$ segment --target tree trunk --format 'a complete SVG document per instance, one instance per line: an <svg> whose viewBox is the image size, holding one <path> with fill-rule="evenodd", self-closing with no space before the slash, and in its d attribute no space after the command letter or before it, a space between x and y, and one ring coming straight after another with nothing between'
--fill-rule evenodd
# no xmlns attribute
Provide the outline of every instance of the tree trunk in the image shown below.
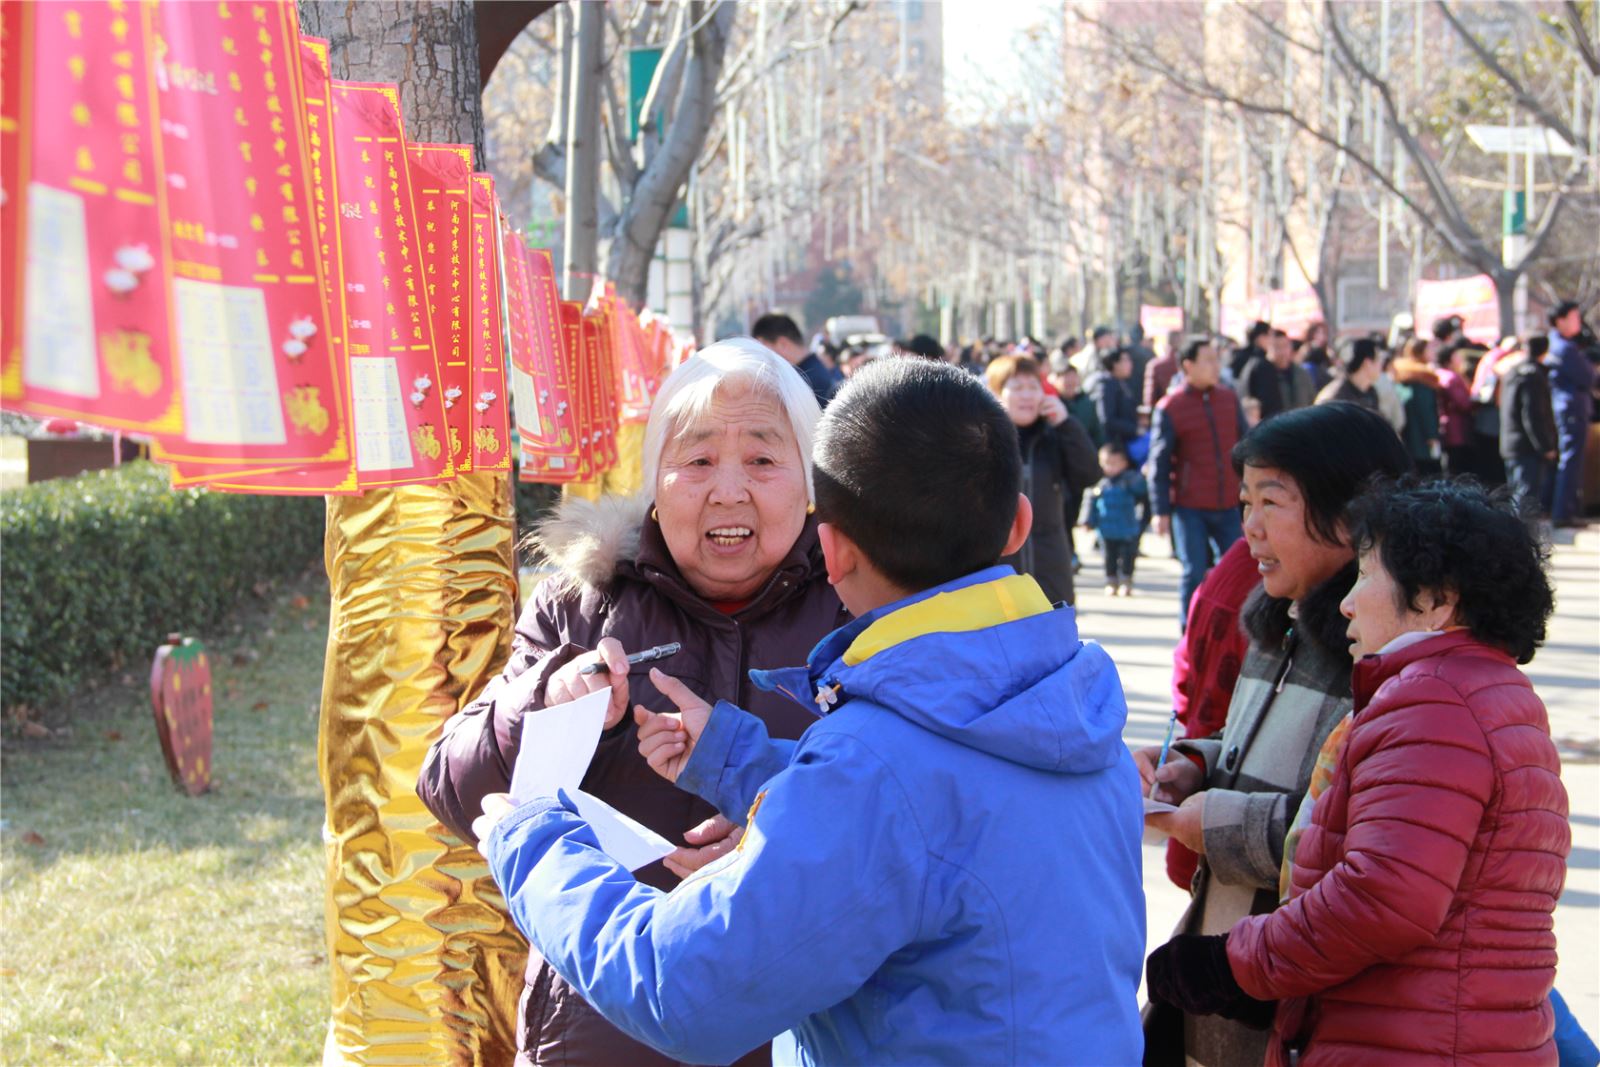
<svg viewBox="0 0 1600 1067"><path fill-rule="evenodd" d="M567 126L565 185L566 213L563 249L563 296L568 300L586 300L598 262L597 205L600 149L599 126L600 81L607 76L604 65L605 5L579 2L576 12L577 25L576 42L571 54L574 70L568 82L570 96Z"/></svg>
<svg viewBox="0 0 1600 1067"><path fill-rule="evenodd" d="M470 473L444 484L399 487L328 499L326 545L331 602L320 720L319 760L326 801L327 921L332 1007L323 1064L407 1063L459 1067L511 1063L516 1048L515 1017L527 952L477 851L449 833L422 807L415 790L420 767L447 719L494 677L508 656L516 592L511 484L506 474ZM332 74L339 79L397 83L410 140L470 144L483 164L483 131L474 7L470 2L301 2L301 25L306 34L329 38Z"/></svg>

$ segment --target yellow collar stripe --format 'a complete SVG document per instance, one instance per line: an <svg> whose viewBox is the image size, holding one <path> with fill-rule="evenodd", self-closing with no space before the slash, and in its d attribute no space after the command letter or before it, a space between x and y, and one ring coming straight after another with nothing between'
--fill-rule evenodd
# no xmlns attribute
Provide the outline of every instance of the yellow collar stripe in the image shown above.
<svg viewBox="0 0 1600 1067"><path fill-rule="evenodd" d="M1034 578L1025 575L1016 575L934 596L893 612L870 625L854 640L842 657L847 666L859 665L879 652L925 634L970 632L1048 612L1052 607Z"/></svg>

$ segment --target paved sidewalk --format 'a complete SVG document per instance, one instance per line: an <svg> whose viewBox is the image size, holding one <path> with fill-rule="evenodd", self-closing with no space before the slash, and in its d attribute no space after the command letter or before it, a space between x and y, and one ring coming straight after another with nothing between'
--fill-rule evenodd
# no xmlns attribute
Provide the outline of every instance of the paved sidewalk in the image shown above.
<svg viewBox="0 0 1600 1067"><path fill-rule="evenodd" d="M1526 668L1546 704L1563 759L1563 777L1569 793L1573 838L1566 889L1555 915L1561 956L1556 984L1590 1034L1600 1038L1600 699L1600 527L1578 533L1561 532L1551 562L1558 603L1548 642ZM1138 559L1133 598L1109 598L1103 592L1101 558L1093 549L1084 554L1077 599L1081 635L1105 645L1119 668L1130 711L1125 737L1130 747L1160 743L1170 712L1171 655L1178 636L1176 609L1179 571L1163 539L1150 535L1143 540L1148 556ZM1145 845L1145 883L1151 948L1165 941L1183 910L1188 896L1165 877L1164 838L1150 833ZM1087 547L1088 537L1079 531L1080 547Z"/></svg>

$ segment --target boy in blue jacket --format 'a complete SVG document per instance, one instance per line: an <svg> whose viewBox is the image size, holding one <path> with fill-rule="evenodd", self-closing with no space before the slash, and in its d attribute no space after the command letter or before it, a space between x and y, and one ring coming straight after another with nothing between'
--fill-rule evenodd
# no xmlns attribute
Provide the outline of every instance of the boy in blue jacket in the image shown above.
<svg viewBox="0 0 1600 1067"><path fill-rule="evenodd" d="M642 750L653 767L747 827L738 849L665 893L639 883L607 855L564 797L539 798L514 809L492 797L478 826L485 854L518 925L548 961L615 1025L666 1054L693 1063L726 1063L788 1029L787 1051L803 1063L1138 1064L1144 1051L1136 998L1145 939L1140 854L1142 811L1137 775L1121 736L1127 710L1115 668L1102 648L1079 641L1071 608L1052 609L1035 581L995 562L1025 540L1031 521L1012 422L981 383L950 365L899 358L869 364L836 396L816 430L815 499L829 578L856 619L820 642L804 667L752 673L757 682L818 711L820 719L796 742L770 740L760 720L723 701L711 709L675 680L655 671L656 686L680 707L676 716L635 709Z"/></svg>

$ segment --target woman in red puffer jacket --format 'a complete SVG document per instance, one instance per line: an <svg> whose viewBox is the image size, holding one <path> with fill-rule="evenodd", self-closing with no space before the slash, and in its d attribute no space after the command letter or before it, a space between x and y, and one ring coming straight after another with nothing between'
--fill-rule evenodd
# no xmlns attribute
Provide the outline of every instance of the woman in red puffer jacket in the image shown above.
<svg viewBox="0 0 1600 1067"><path fill-rule="evenodd" d="M1557 961L1552 915L1562 888L1570 842L1566 796L1544 706L1516 664L1527 662L1542 639L1553 602L1542 551L1506 496L1471 485L1411 482L1375 488L1351 508L1353 543L1359 548L1360 576L1342 605L1355 655L1354 712L1325 745L1310 789L1285 847L1288 902L1273 913L1244 918L1224 936L1176 938L1149 959L1149 995L1191 1011L1265 1022L1277 1000L1269 1063L1285 1063L1296 1049L1302 1065L1424 1063L1542 1064L1556 1061L1550 995Z"/></svg>

